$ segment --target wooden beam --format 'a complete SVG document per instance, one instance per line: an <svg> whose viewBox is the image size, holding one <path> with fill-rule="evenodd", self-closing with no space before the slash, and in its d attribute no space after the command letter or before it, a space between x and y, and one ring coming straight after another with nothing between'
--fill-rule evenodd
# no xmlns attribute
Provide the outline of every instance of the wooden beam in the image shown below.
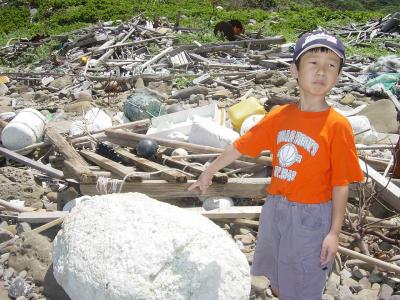
<svg viewBox="0 0 400 300"><path fill-rule="evenodd" d="M381 269L385 271L392 272L399 274L400 274L400 267L395 264L386 262L363 254L346 248L339 245L338 249L339 253L367 262L368 264L376 266Z"/></svg>
<svg viewBox="0 0 400 300"><path fill-rule="evenodd" d="M89 135L85 135L68 139L69 143L73 145L86 142L94 139L99 140L103 140L107 137L104 133L105 130L101 130L93 132ZM148 128L148 127L150 123L150 119L144 119L142 120L136 121L117 125L110 128L108 129L123 129L138 130Z"/></svg>
<svg viewBox="0 0 400 300"><path fill-rule="evenodd" d="M201 195L198 189L194 191L187 191L188 187L196 181L194 180L190 180L186 183L169 183L164 180L146 180L140 183L126 183L124 184L121 192L137 192L145 194L153 198L161 200L166 199L193 197L197 197ZM262 198L266 196L266 188L270 181L269 178L230 178L226 184L220 184L216 183L211 185L203 196L222 196L244 198ZM88 195L99 195L95 184L80 184L81 194Z"/></svg>
<svg viewBox="0 0 400 300"><path fill-rule="evenodd" d="M80 153L81 154L87 159L92 162L104 169L112 172L118 175L123 178L127 177L128 175L127 181L138 182L142 181L142 177L134 173L135 169L131 167L128 167L113 161L100 155L88 150L81 150Z"/></svg>
<svg viewBox="0 0 400 300"><path fill-rule="evenodd" d="M193 176L189 176L182 173L176 170L169 169L169 167L164 166L157 163L144 158L139 157L122 148L120 148L115 151L122 157L123 161L129 162L133 164L137 167L146 171L151 172L159 172L161 178L169 182L176 183L183 183L187 182L188 177L193 178Z"/></svg>
<svg viewBox="0 0 400 300"><path fill-rule="evenodd" d="M387 178L383 176L364 161L359 158L359 163L362 170L364 174L370 178L377 184L379 189L382 189L382 192L380 194L381 198L387 203L400 212L400 187L397 186Z"/></svg>
<svg viewBox="0 0 400 300"><path fill-rule="evenodd" d="M0 147L0 154L8 158L18 162L26 166L28 166L50 176L54 178L60 179L64 177L64 175L62 171L56 169L49 166L47 166L41 163L28 158L13 151L2 147Z"/></svg>
<svg viewBox="0 0 400 300"><path fill-rule="evenodd" d="M160 159L165 165L175 168L177 168L181 169L198 176L205 170L205 167L202 167L183 160L174 159L168 156L164 155L162 155ZM225 174L218 172L217 173L213 175L213 182L222 183L226 183L228 180L228 176Z"/></svg>
<svg viewBox="0 0 400 300"><path fill-rule="evenodd" d="M135 147L137 142L143 139L148 139L156 141L158 144L169 147L176 148L183 148L189 151L196 153L223 153L224 149L206 146L177 141L154 137L151 137L146 135L128 132L120 130L106 130L105 132L108 137L111 137L113 142L123 146L131 147ZM251 162L255 162L259 164L266 165L271 165L272 161L272 158L268 157L248 158L250 157L243 156L239 159Z"/></svg>
<svg viewBox="0 0 400 300"><path fill-rule="evenodd" d="M49 139L58 150L62 154L65 159L64 164L66 174L70 174L73 178L78 179L83 182L96 182L96 175L89 169L89 165L84 160L66 140L62 135L56 132L54 128L49 128L45 131Z"/></svg>
<svg viewBox="0 0 400 300"><path fill-rule="evenodd" d="M187 208L187 210L202 214L204 216L210 219L238 219L242 218L253 219L258 219L261 211L262 206L234 206L230 207L208 210L208 211L201 207Z"/></svg>
<svg viewBox="0 0 400 300"><path fill-rule="evenodd" d="M34 224L41 223L47 223L54 220L68 216L69 212L65 211L45 211L43 212L27 212L19 213L18 216L18 222L25 222Z"/></svg>

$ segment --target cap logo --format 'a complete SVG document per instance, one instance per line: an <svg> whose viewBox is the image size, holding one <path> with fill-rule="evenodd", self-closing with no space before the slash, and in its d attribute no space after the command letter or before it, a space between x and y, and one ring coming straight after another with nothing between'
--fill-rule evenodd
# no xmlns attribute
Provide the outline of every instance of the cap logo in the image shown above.
<svg viewBox="0 0 400 300"><path fill-rule="evenodd" d="M309 43L315 40L321 39L325 39L327 41L332 43L337 44L337 39L333 36L324 33L320 33L318 34L314 34L307 37L305 39L304 43L302 44L302 48Z"/></svg>

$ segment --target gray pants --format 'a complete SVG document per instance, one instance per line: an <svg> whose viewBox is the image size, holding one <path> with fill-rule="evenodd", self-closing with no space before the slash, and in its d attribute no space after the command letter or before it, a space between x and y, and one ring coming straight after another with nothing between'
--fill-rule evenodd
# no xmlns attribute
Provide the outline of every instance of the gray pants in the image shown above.
<svg viewBox="0 0 400 300"><path fill-rule="evenodd" d="M321 300L328 272L333 262L326 266L320 266L320 254L323 240L331 228L332 201L320 204L305 204L289 201L283 196L269 195L261 211L259 229L256 248L252 265L251 274L257 276L267 276L271 281L272 287L279 290L281 300Z"/></svg>

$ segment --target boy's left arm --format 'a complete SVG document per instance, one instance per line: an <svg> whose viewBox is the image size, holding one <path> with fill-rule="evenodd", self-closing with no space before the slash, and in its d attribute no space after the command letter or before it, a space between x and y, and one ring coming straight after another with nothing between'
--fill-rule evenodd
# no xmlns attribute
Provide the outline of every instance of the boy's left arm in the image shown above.
<svg viewBox="0 0 400 300"><path fill-rule="evenodd" d="M332 192L332 221L331 228L329 232L325 238L322 245L320 258L320 262L322 266L326 265L333 260L337 251L339 242L339 235L341 231L347 204L349 189L348 185L343 186L337 186L333 187Z"/></svg>

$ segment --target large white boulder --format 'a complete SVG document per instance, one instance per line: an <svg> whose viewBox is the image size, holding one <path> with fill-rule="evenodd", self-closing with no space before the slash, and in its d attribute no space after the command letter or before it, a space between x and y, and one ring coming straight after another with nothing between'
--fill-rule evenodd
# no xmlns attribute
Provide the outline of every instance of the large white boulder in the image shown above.
<svg viewBox="0 0 400 300"><path fill-rule="evenodd" d="M249 298L250 288L249 266L245 257L226 233L216 225L201 215L155 200L139 193L127 193L96 196L84 201L73 209L64 222L63 227L54 241L53 260L55 278L72 299L99 300L105 299L180 300L237 300Z"/></svg>

